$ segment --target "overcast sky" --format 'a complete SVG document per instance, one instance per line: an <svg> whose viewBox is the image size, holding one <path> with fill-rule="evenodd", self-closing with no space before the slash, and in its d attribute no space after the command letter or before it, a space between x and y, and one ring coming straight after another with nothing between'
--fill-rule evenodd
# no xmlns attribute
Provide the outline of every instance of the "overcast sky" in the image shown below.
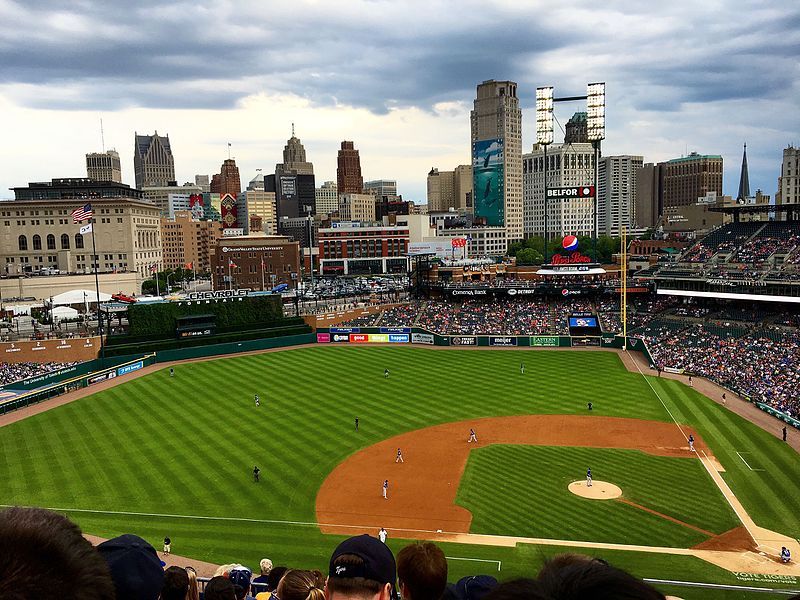
<svg viewBox="0 0 800 600"><path fill-rule="evenodd" d="M743 142L747 142L751 187L774 196L783 147L800 144L800 3L795 0L638 2L625 0L549 2L510 0L391 1L377 0L233 0L210 2L87 0L0 0L0 197L13 197L8 187L59 177L85 176L85 153L101 150L100 119L105 128L105 147L121 152L124 182L133 185L133 132L170 134L179 183L218 171L230 141L244 184L260 169L271 174L294 124L320 183L336 176L336 151L342 139L353 140L360 151L364 179L395 178L404 198L425 202L426 175L430 168L449 169L469 161L469 115L477 83L490 78L517 80L523 111L523 151L529 151L535 137L534 98L536 86L554 85L557 96L584 94L587 81L607 81L607 134L603 154L642 154L649 163L693 152L724 155L725 163L724 193L736 195ZM579 104L559 106L556 115L563 125Z"/></svg>

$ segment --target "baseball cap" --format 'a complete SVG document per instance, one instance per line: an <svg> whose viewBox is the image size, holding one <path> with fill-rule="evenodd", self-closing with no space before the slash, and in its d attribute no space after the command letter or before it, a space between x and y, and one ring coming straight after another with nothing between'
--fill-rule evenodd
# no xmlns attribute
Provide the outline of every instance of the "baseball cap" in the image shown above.
<svg viewBox="0 0 800 600"><path fill-rule="evenodd" d="M331 557L329 567L329 577L336 578L351 578L360 577L382 583L390 583L394 587L396 583L396 565L394 557L390 549L376 538L363 533L363 535L352 537L342 542L334 551ZM363 565L340 565L334 566L335 561L342 555L353 555L363 559Z"/></svg>
<svg viewBox="0 0 800 600"><path fill-rule="evenodd" d="M117 600L157 600L161 591L164 574L160 560L154 547L140 537L132 534L125 534L104 542L97 546L97 550L103 557L108 564L115 587Z"/></svg>
<svg viewBox="0 0 800 600"><path fill-rule="evenodd" d="M252 571L245 567L238 567L230 571L228 577L233 584L241 586L243 589L247 589L250 585L252 575Z"/></svg>
<svg viewBox="0 0 800 600"><path fill-rule="evenodd" d="M490 592L498 585L498 581L494 577L486 575L479 575L464 577L454 584L449 584L443 598L459 600L480 600Z"/></svg>

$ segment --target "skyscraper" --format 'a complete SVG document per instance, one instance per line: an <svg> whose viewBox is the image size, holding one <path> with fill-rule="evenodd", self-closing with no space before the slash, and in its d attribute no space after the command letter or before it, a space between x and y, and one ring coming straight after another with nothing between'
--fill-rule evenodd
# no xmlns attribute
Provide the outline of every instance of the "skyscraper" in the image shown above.
<svg viewBox="0 0 800 600"><path fill-rule="evenodd" d="M121 163L119 155L115 150L110 150L102 153L86 153L86 160L87 178L97 181L108 181L122 183L121 170Z"/></svg>
<svg viewBox="0 0 800 600"><path fill-rule="evenodd" d="M225 159L222 164L220 174L214 174L210 186L211 193L228 194L236 196L241 192L241 183L239 170L235 163L235 159Z"/></svg>
<svg viewBox="0 0 800 600"><path fill-rule="evenodd" d="M275 165L275 175L265 177L265 192L275 192L276 198L276 217L278 225L278 232L281 233L281 224L284 219L302 217L316 213L316 196L315 177L313 171L313 164L307 160L305 149L302 142L294 135L294 124L292 130L292 135L287 142L283 152L283 162Z"/></svg>
<svg viewBox="0 0 800 600"><path fill-rule="evenodd" d="M280 168L282 172L300 175L314 175L313 164L307 161L305 148L299 139L295 136L294 129L294 125L292 125L292 135L287 142L283 152L283 163L276 165L276 176Z"/></svg>
<svg viewBox="0 0 800 600"><path fill-rule="evenodd" d="M508 241L523 239L523 200L522 179L521 112L517 95L517 83L510 81L487 80L478 85L476 97L471 115L471 138L472 146L474 217L485 219L487 225L506 227Z"/></svg>
<svg viewBox="0 0 800 600"><path fill-rule="evenodd" d="M687 156L670 160L663 164L663 208L696 204L698 198L708 196L710 192L716 192L717 197L722 197L723 171L723 158L718 155L700 155L693 151Z"/></svg>
<svg viewBox="0 0 800 600"><path fill-rule="evenodd" d="M619 236L622 224L629 230L635 226L636 190L636 174L643 166L643 156L622 155L602 157L598 166L597 198L598 202L597 208L598 216L598 235Z"/></svg>
<svg viewBox="0 0 800 600"><path fill-rule="evenodd" d="M359 151L355 149L353 141L341 141L341 148L338 153L337 162L337 185L339 194L353 193L360 194L363 192L363 180L361 169Z"/></svg>
<svg viewBox="0 0 800 600"><path fill-rule="evenodd" d="M471 165L460 165L453 171L440 171L434 167L429 173L427 179L427 198L429 211L447 211L451 209L472 213L472 191L473 170Z"/></svg>
<svg viewBox="0 0 800 600"><path fill-rule="evenodd" d="M781 174L778 180L778 190L776 196L776 204L800 204L800 148L796 148L790 145L783 150L783 157L781 169Z"/></svg>
<svg viewBox="0 0 800 600"><path fill-rule="evenodd" d="M332 181L326 181L320 188L316 188L315 192L316 202L316 210L318 214L330 214L338 211L339 202L338 197L338 191L336 182Z"/></svg>
<svg viewBox="0 0 800 600"><path fill-rule="evenodd" d="M749 177L746 150L746 142L743 149L743 155L739 187L736 200L740 202L746 202L750 195Z"/></svg>
<svg viewBox="0 0 800 600"><path fill-rule="evenodd" d="M159 136L156 131L152 136L135 134L134 162L135 180L136 188L141 189L147 187L162 187L176 181L174 161L168 136Z"/></svg>
<svg viewBox="0 0 800 600"><path fill-rule="evenodd" d="M589 143L588 135L587 112L575 112L566 125L565 143Z"/></svg>

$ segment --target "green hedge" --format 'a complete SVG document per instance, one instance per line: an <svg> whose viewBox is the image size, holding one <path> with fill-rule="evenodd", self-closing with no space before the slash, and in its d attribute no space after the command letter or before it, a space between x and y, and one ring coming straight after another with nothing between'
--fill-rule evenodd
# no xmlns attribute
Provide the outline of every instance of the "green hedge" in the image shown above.
<svg viewBox="0 0 800 600"><path fill-rule="evenodd" d="M170 350L250 340L306 334L311 332L311 328L303 324L261 329L245 332L230 333L218 335L184 339L165 339L148 343L127 344L106 348L106 356L122 356L139 353L147 353Z"/></svg>
<svg viewBox="0 0 800 600"><path fill-rule="evenodd" d="M282 302L280 295L246 297L241 299L229 299L225 301L191 301L131 305L128 310L129 334L134 337L145 336L174 336L177 319L185 316L203 314L214 314L216 318L215 323L218 331L226 331L236 327L249 326L258 323L272 323L282 321L283 317Z"/></svg>

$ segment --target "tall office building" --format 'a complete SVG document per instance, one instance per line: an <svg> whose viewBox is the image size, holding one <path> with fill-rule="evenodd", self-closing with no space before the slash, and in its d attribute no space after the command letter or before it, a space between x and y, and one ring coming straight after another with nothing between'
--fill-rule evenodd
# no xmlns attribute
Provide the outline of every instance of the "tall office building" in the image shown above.
<svg viewBox="0 0 800 600"><path fill-rule="evenodd" d="M473 170L471 165L460 165L453 171L440 171L434 167L428 174L427 181L427 198L429 211L447 211L451 209L461 212L472 212L473 180Z"/></svg>
<svg viewBox="0 0 800 600"><path fill-rule="evenodd" d="M339 195L339 217L341 221L349 221L374 222L376 213L375 199L372 194L364 194L348 193Z"/></svg>
<svg viewBox="0 0 800 600"><path fill-rule="evenodd" d="M345 194L349 193L360 194L363 192L364 186L361 170L359 151L355 149L353 141L342 141L341 146L337 158L337 183L339 194Z"/></svg>
<svg viewBox="0 0 800 600"><path fill-rule="evenodd" d="M800 204L800 148L796 148L790 145L783 150L783 158L781 168L781 174L778 180L778 190L776 196L776 204Z"/></svg>
<svg viewBox="0 0 800 600"><path fill-rule="evenodd" d="M643 156L622 155L602 157L598 165L597 200L598 224L598 235L619 236L623 224L628 231L635 226L636 190L636 174L643 166Z"/></svg>
<svg viewBox="0 0 800 600"><path fill-rule="evenodd" d="M687 156L670 160L663 164L663 208L696 204L698 198L708 196L710 192L715 192L718 197L722 197L723 173L723 157L718 155L700 155L693 151Z"/></svg>
<svg viewBox="0 0 800 600"><path fill-rule="evenodd" d="M594 182L594 149L590 143L550 144L547 151L547 172L548 188L588 186ZM545 236L545 178L544 147L535 143L531 153L523 155L524 207L524 232L526 237L535 236ZM548 237L571 235L593 235L593 198L549 198L547 202L548 228Z"/></svg>
<svg viewBox="0 0 800 600"><path fill-rule="evenodd" d="M336 182L332 181L325 181L323 185L315 190L316 204L316 212L319 214L324 214L328 215L338 211L339 206L338 189Z"/></svg>
<svg viewBox="0 0 800 600"><path fill-rule="evenodd" d="M225 159L222 164L220 173L213 175L210 187L211 193L230 194L236 197L241 191L241 183L239 170L234 159Z"/></svg>
<svg viewBox="0 0 800 600"><path fill-rule="evenodd" d="M635 174L635 196L634 219L636 228L655 228L663 212L663 163L645 163Z"/></svg>
<svg viewBox="0 0 800 600"><path fill-rule="evenodd" d="M314 175L313 164L307 161L306 152L304 147L299 138L294 135L294 124L292 127L292 135L287 142L283 152L283 162L276 166L276 175L280 169L284 173L310 175Z"/></svg>
<svg viewBox="0 0 800 600"><path fill-rule="evenodd" d="M147 187L162 187L176 181L174 161L168 136L159 136L156 131L153 136L135 134L134 162L135 180L136 188L141 189Z"/></svg>
<svg viewBox="0 0 800 600"><path fill-rule="evenodd" d="M97 181L106 181L122 183L121 168L121 163L119 155L115 150L111 150L101 153L86 153L86 160L87 178Z"/></svg>
<svg viewBox="0 0 800 600"><path fill-rule="evenodd" d="M163 265L165 269L188 269L202 273L207 273L211 271L211 262L210 258L218 241L222 236L222 222L193 219L191 211L177 211L168 218L161 217L161 235L163 251Z"/></svg>
<svg viewBox="0 0 800 600"><path fill-rule="evenodd" d="M295 136L293 126L291 138L287 142L283 152L283 163L276 164L274 176L264 177L265 191L275 193L276 199L276 217L278 225L278 232L280 233L280 223L286 218L297 218L316 213L316 189L312 163L307 160L305 149L300 140Z"/></svg>
<svg viewBox="0 0 800 600"><path fill-rule="evenodd" d="M370 181L364 182L364 192L372 194L379 199L384 197L395 198L397 197L397 182L394 180L374 180Z"/></svg>
<svg viewBox="0 0 800 600"><path fill-rule="evenodd" d="M567 123L565 128L566 132L565 139L565 143L589 143L588 135L587 112L575 112Z"/></svg>
<svg viewBox="0 0 800 600"><path fill-rule="evenodd" d="M210 181L208 175L204 175L196 174L195 177L195 185L201 188L202 192L210 192Z"/></svg>
<svg viewBox="0 0 800 600"><path fill-rule="evenodd" d="M502 226L506 228L509 242L523 238L523 208L521 112L517 95L517 83L510 81L487 80L477 86L477 94L471 114L471 130L474 202L475 217L484 219L488 226Z"/></svg>

